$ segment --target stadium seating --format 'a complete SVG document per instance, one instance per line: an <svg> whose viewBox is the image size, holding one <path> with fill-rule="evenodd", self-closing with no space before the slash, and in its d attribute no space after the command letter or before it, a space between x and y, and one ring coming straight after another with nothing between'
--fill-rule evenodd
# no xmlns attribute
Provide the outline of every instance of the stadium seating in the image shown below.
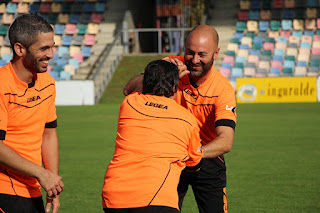
<svg viewBox="0 0 320 213"><path fill-rule="evenodd" d="M242 0L239 5L238 18L236 25L236 32L230 42L224 57L222 69L223 75L230 79L239 77L294 76L318 76L320 68L320 2L316 0L265 0L260 1L252 0L248 1Z"/></svg>
<svg viewBox="0 0 320 213"><path fill-rule="evenodd" d="M49 61L48 72L57 80L70 80L77 72L84 61L91 56L93 47L97 44L96 39L96 35L100 32L99 25L102 21L102 15L105 9L106 1L88 0L89 1L79 0L68 0L64 1L60 0L13 0L9 1L0 1L0 67L3 66L12 59L12 53L7 33L9 26L17 15L27 13L37 13L49 22L54 28L54 34L55 45L53 49L54 55L53 59Z"/></svg>

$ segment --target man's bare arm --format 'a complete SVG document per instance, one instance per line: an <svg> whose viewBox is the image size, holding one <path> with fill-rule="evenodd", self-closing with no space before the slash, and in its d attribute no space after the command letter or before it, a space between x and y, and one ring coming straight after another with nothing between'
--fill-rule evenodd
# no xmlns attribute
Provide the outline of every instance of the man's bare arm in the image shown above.
<svg viewBox="0 0 320 213"><path fill-rule="evenodd" d="M223 154L227 153L231 151L233 142L234 134L234 129L230 127L226 126L218 126L217 128L216 126L217 137L212 141L207 144L202 146L203 154L203 158L212 158L217 157Z"/></svg>

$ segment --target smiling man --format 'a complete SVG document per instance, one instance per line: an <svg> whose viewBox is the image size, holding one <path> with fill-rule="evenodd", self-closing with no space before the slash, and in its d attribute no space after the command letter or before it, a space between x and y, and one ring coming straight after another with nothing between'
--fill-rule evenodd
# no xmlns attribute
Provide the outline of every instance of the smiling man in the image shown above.
<svg viewBox="0 0 320 213"><path fill-rule="evenodd" d="M58 140L56 131L57 121L55 102L55 83L53 78L46 72L49 60L53 57L54 35L52 26L39 16L30 14L25 14L16 18L10 27L9 32L9 37L13 53L13 59L5 66L0 69L0 212L8 212L12 213L31 212L36 213L49 212L53 204L53 213L58 212L60 204L58 195L62 192L64 185L58 173ZM41 186L47 193L47 204L45 210L44 208L41 193Z"/></svg>
<svg viewBox="0 0 320 213"><path fill-rule="evenodd" d="M228 80L221 75L213 66L213 62L217 59L220 49L218 46L219 40L218 34L213 27L206 25L198 25L189 34L185 42L185 51L184 56L170 56L164 59L178 66L180 73L180 79L177 93L176 102L188 109L197 119L200 130L200 136L202 145L203 159L201 170L197 172L189 172L184 170L181 175L178 188L179 198L179 206L181 210L184 197L186 195L189 185L191 185L197 202L200 213L207 213L211 212L218 213L227 212L226 185L226 168L223 154L227 153L231 151L236 123L236 110L235 92ZM124 87L124 94L126 95L136 90L141 90L141 83L144 75L134 76Z"/></svg>

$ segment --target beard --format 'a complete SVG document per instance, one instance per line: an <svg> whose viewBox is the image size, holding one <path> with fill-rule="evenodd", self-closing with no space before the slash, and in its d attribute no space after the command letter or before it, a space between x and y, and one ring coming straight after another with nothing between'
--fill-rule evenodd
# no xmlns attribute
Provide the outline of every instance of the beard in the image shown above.
<svg viewBox="0 0 320 213"><path fill-rule="evenodd" d="M34 58L33 54L28 51L28 52L25 58L24 59L23 63L25 67L33 73L40 73L45 72L48 70L46 69L41 70L39 63L35 57ZM50 60L46 57L42 58L38 61L46 60Z"/></svg>
<svg viewBox="0 0 320 213"><path fill-rule="evenodd" d="M200 77L207 73L212 67L214 61L213 56L212 56L211 60L207 63L206 64L200 61L199 63L193 64L191 60L185 60L185 64L190 72L190 74L188 75L195 77ZM199 66L202 68L198 70L196 69L192 69L193 66Z"/></svg>

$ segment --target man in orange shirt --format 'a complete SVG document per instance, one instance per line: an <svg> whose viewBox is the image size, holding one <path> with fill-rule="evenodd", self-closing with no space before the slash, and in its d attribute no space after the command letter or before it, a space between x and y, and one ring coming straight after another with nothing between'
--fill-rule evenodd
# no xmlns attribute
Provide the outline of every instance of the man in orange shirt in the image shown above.
<svg viewBox="0 0 320 213"><path fill-rule="evenodd" d="M236 122L236 110L235 92L229 82L217 71L213 65L214 60L217 59L220 48L218 48L219 37L216 31L213 27L206 25L199 25L192 30L186 39L184 56L170 56L164 59L178 65L181 79L179 85L176 101L190 111L197 119L200 129L200 135L203 151L203 163L200 171L192 173L185 171L182 172L178 188L179 196L179 205L181 209L184 196L186 195L188 188L191 184L200 213L204 213L215 212L213 213L227 212L226 187L226 168L223 155L231 150ZM125 96L135 90L140 90L143 74L132 78L127 84L124 89Z"/></svg>
<svg viewBox="0 0 320 213"><path fill-rule="evenodd" d="M150 63L145 70L142 93L134 93L127 96L123 101L120 107L115 151L113 159L110 163L105 175L105 181L102 192L103 204L105 213L124 213L128 212L135 213L151 212L158 213L179 213L177 187L181 172L187 165L187 170L195 171L199 169L202 155L197 121L193 115L184 108L175 102L175 96L179 79L179 72L177 66L164 60L159 60Z"/></svg>
<svg viewBox="0 0 320 213"><path fill-rule="evenodd" d="M9 37L13 52L13 57L12 61L0 69L0 212L13 213L31 212L36 213L49 212L53 204L53 213L57 213L60 205L59 195L64 186L58 173L58 140L56 131L57 121L55 102L55 81L47 72L48 61L53 57L54 34L51 25L39 16L30 14L25 14L16 18L9 29ZM44 209L41 193L41 186L47 193L47 202L46 209Z"/></svg>

